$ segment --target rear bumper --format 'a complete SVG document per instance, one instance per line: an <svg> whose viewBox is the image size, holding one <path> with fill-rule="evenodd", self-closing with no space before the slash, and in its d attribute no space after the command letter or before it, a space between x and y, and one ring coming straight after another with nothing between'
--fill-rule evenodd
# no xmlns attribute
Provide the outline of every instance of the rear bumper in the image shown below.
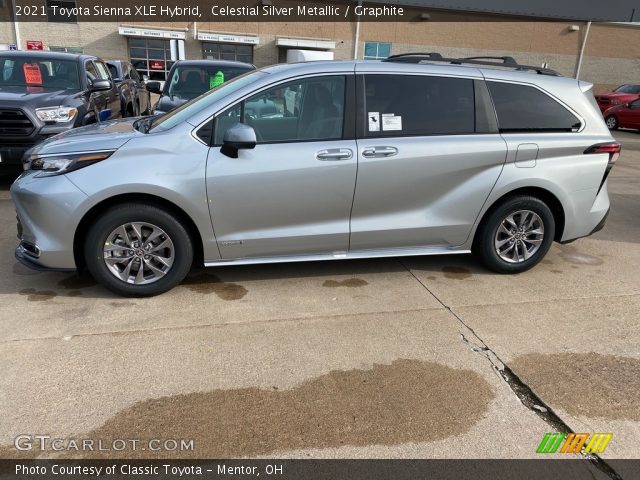
<svg viewBox="0 0 640 480"><path fill-rule="evenodd" d="M608 208L604 216L600 222L595 226L591 232L584 236L589 236L594 234L600 231L604 228L605 224L610 212L610 208L609 210ZM582 237L578 237L568 240L560 241L559 243L563 244L567 244L571 243L579 238L583 238Z"/></svg>

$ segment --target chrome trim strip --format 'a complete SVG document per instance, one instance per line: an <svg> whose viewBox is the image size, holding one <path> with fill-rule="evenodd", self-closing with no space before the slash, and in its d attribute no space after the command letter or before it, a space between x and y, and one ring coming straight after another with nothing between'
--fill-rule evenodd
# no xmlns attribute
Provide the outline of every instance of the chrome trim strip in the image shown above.
<svg viewBox="0 0 640 480"><path fill-rule="evenodd" d="M362 250L350 252L339 252L324 254L302 255L263 257L253 257L223 260L209 261L205 261L204 266L207 267L231 265L246 265L257 264L301 262L328 260L342 260L396 257L431 255L470 254L472 250L453 250L449 248L441 247L426 247L422 248L402 248L371 250Z"/></svg>

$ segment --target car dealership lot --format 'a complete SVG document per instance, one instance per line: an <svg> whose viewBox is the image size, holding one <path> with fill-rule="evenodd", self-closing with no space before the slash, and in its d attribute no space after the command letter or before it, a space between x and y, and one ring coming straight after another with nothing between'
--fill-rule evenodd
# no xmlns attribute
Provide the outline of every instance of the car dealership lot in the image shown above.
<svg viewBox="0 0 640 480"><path fill-rule="evenodd" d="M595 236L562 246L555 243L546 259L530 272L514 276L493 275L468 256L431 257L215 268L194 273L180 286L158 298L128 299L114 296L85 276L30 271L14 260L15 216L6 181L0 193L0 262L1 325L0 356L0 453L14 455L10 446L19 434L85 439L160 438L195 439L195 451L162 453L169 457L309 456L314 457L452 457L528 457L532 457L545 432L557 430L531 408L525 407L516 394L517 381L507 382L497 370L505 363L574 431L614 433L604 457L637 457L640 440L640 327L640 133L622 132L615 135L623 144L623 154L608 182L613 207L606 228ZM147 449L125 455L153 456Z"/></svg>

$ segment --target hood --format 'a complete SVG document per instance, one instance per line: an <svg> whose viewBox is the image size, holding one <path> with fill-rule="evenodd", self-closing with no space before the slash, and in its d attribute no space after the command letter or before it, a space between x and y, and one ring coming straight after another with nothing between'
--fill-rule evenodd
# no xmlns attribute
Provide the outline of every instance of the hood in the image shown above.
<svg viewBox="0 0 640 480"><path fill-rule="evenodd" d="M51 154L90 151L111 150L115 150L119 148L132 138L143 134L135 129L132 124L139 118L128 118L94 124L70 130L54 136L36 145L29 153L32 154Z"/></svg>
<svg viewBox="0 0 640 480"><path fill-rule="evenodd" d="M182 105L190 100L190 98L181 97L177 95L169 96L163 94L159 99L155 109L159 110L166 113Z"/></svg>
<svg viewBox="0 0 640 480"><path fill-rule="evenodd" d="M0 104L4 106L13 106L37 108L53 106L65 105L69 98L74 98L81 95L81 91L75 90L57 89L38 87L12 86L4 86L0 88Z"/></svg>

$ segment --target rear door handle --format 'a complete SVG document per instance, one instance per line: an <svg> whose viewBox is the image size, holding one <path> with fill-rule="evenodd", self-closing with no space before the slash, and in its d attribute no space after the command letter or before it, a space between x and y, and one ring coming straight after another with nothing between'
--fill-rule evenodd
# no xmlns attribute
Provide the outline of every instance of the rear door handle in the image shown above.
<svg viewBox="0 0 640 480"><path fill-rule="evenodd" d="M330 149L318 151L316 154L316 159L323 161L330 161L347 160L353 158L353 151L350 149L340 148L338 149Z"/></svg>
<svg viewBox="0 0 640 480"><path fill-rule="evenodd" d="M363 150L362 155L368 158L378 158L394 156L398 153L398 149L394 147L386 146L378 146L376 147L370 147Z"/></svg>

